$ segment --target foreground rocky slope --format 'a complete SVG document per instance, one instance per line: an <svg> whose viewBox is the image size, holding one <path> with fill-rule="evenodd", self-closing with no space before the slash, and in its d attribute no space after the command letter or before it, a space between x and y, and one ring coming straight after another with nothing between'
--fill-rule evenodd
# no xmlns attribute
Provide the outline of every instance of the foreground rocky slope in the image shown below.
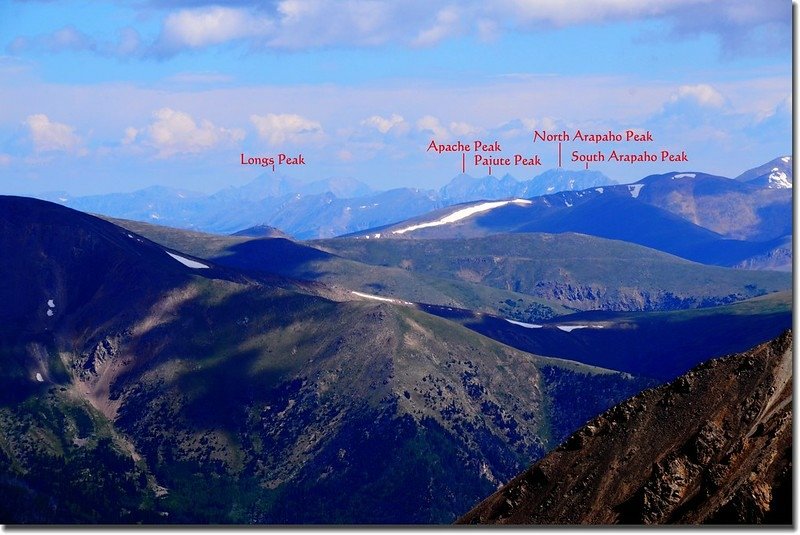
<svg viewBox="0 0 800 535"><path fill-rule="evenodd" d="M766 523L791 524L792 362L792 335L789 331L774 340L737 355L710 361L701 365L667 385L644 392L604 413L571 436L564 444L470 511L458 523L538 524L693 523Z"/></svg>

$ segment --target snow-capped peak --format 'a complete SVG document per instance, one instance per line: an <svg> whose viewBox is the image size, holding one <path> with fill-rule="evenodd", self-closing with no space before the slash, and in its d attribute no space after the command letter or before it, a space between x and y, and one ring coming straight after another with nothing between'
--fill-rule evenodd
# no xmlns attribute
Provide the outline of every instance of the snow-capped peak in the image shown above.
<svg viewBox="0 0 800 535"><path fill-rule="evenodd" d="M768 183L767 187L770 189L790 189L794 186L786 174L777 167L772 169L768 177Z"/></svg>

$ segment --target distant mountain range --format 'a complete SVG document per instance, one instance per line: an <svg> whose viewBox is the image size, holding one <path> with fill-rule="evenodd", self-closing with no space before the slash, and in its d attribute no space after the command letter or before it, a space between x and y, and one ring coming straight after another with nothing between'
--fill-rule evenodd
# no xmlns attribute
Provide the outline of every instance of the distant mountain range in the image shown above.
<svg viewBox="0 0 800 535"><path fill-rule="evenodd" d="M445 206L467 201L537 195L557 191L567 191L611 183L610 179L598 171L550 170L530 180L518 181L509 175L474 178L462 173L438 191L403 188L376 192L357 180L341 178L322 180L306 184L275 173L265 173L241 187L230 187L210 195L184 190L156 186L133 192L74 197L65 192L52 192L33 196L84 211L108 216L216 233L235 233L254 226L265 225L275 227L298 239L333 237L399 221Z"/></svg>
<svg viewBox="0 0 800 535"><path fill-rule="evenodd" d="M599 171L569 171L561 169L551 169L530 180L524 181L518 181L508 173L502 177L486 176L479 179L466 174L457 175L446 185L439 190L439 197L449 204L455 204L478 200L493 200L517 197L526 198L563 191L574 191L596 186L600 186L609 184L614 182Z"/></svg>
<svg viewBox="0 0 800 535"><path fill-rule="evenodd" d="M696 172L678 172L649 176L633 184L593 187L579 191L568 191L524 199L464 204L446 208L399 223L353 234L360 239L421 239L464 238L523 232L575 232L639 244L698 262L715 265L791 270L791 250L786 239L792 235L792 188L763 183L761 171L779 166L787 184L791 186L791 157L783 157L742 176L748 180L737 180Z"/></svg>
<svg viewBox="0 0 800 535"><path fill-rule="evenodd" d="M65 192L51 192L33 196L91 213L215 233L235 233L257 226L271 226L297 239L326 238L365 231L404 221L432 211L456 204L517 198L528 199L567 192L589 192L594 188L614 185L612 180L598 171L551 169L529 180L520 181L510 175L475 177L460 173L439 190L400 188L387 191L373 191L365 184L353 179L339 178L303 183L275 173L265 173L241 187L230 187L210 195L184 190L155 186L134 192L74 197ZM743 173L734 180L696 172L669 173L645 178L636 184L648 185L646 191L636 187L634 199L643 191L640 201L665 210L728 239L766 241L788 235L786 213L791 211L792 157L784 156ZM738 263L745 267L775 266L777 259L785 256L786 248L776 242L773 247L747 254L732 253L734 258L725 259L726 265ZM574 196L550 199L557 204L574 204ZM554 222L537 230L558 231L561 226ZM570 225L573 230L582 232L581 225ZM613 232L600 235L613 238Z"/></svg>

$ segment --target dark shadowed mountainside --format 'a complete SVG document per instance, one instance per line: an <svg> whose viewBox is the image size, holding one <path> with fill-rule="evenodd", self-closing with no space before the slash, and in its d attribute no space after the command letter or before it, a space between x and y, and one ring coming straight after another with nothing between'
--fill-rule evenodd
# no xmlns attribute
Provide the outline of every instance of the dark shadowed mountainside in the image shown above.
<svg viewBox="0 0 800 535"><path fill-rule="evenodd" d="M698 524L792 524L792 333L787 332L777 338L740 354L706 362L666 386L646 391L602 414L570 437L565 443L485 500L458 521L463 524Z"/></svg>
<svg viewBox="0 0 800 535"><path fill-rule="evenodd" d="M559 357L657 379L661 381L671 380L698 364L712 358L742 351L777 336L792 326L792 292L782 292L723 306L662 312L620 312L598 311L580 312L534 323L521 322L449 307L422 305L424 310L448 319L510 346L539 355Z"/></svg>

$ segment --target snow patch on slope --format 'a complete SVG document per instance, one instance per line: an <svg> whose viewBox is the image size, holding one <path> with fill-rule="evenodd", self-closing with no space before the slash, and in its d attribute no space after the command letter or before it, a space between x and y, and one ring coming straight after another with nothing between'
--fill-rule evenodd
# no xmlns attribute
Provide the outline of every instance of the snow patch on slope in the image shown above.
<svg viewBox="0 0 800 535"><path fill-rule="evenodd" d="M638 198L639 195L644 185L642 184L632 184L634 185L629 185L628 188L632 198Z"/></svg>
<svg viewBox="0 0 800 535"><path fill-rule="evenodd" d="M566 332L570 332L577 329L582 329L590 327L587 325L558 325L557 328L561 330Z"/></svg>
<svg viewBox="0 0 800 535"><path fill-rule="evenodd" d="M427 222L409 226L392 232L394 234L402 234L424 228L444 225L462 220L475 214L485 212L507 205L511 203L519 205L527 205L531 204L531 200L519 199L514 200L487 202L461 209L435 221Z"/></svg>
<svg viewBox="0 0 800 535"><path fill-rule="evenodd" d="M787 175L782 171L777 168L773 168L768 178L768 189L791 189L793 186Z"/></svg>
<svg viewBox="0 0 800 535"><path fill-rule="evenodd" d="M532 329L538 329L544 327L542 326L543 325L526 323L508 319L506 318L505 320L510 323L516 325L527 328Z"/></svg>
<svg viewBox="0 0 800 535"><path fill-rule="evenodd" d="M364 293L356 291L351 291L351 293L357 296L369 299L398 304L412 305L411 302L404 301L396 299L383 297Z"/></svg>
<svg viewBox="0 0 800 535"><path fill-rule="evenodd" d="M601 329L605 327L602 325L557 325L556 327L560 330L567 332L570 332L574 330L590 328Z"/></svg>
<svg viewBox="0 0 800 535"><path fill-rule="evenodd" d="M190 268L195 269L205 269L209 268L209 266L193 260L165 251L168 255L182 264Z"/></svg>

